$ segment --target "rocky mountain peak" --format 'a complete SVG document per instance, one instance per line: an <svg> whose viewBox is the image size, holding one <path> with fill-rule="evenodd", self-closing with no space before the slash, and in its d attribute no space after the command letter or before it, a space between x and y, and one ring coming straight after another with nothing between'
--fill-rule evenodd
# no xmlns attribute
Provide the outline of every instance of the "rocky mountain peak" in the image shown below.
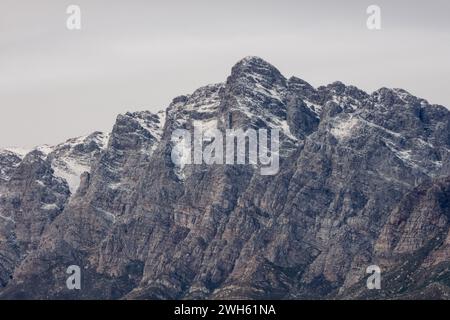
<svg viewBox="0 0 450 320"><path fill-rule="evenodd" d="M227 81L228 84L236 82L242 85L256 86L259 84L263 86L278 85L284 86L286 81L284 77L277 68L272 65L259 57L250 56L241 60L233 66L230 76Z"/></svg>
<svg viewBox="0 0 450 320"><path fill-rule="evenodd" d="M11 175L14 170L20 163L22 159L21 156L11 151L7 150L0 150L0 180L7 181L10 179Z"/></svg>

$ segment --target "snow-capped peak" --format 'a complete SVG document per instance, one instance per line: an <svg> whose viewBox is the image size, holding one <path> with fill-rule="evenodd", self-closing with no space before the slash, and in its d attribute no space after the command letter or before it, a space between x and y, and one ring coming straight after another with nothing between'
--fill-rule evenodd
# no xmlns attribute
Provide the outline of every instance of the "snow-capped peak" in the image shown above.
<svg viewBox="0 0 450 320"><path fill-rule="evenodd" d="M90 135L79 137L67 140L67 141L52 148L48 148L49 152L47 158L51 163L54 175L63 179L68 183L71 193L74 194L78 188L81 174L85 172L90 172L91 166L93 162L97 157L101 151L105 149L108 143L109 135L101 132L96 132Z"/></svg>

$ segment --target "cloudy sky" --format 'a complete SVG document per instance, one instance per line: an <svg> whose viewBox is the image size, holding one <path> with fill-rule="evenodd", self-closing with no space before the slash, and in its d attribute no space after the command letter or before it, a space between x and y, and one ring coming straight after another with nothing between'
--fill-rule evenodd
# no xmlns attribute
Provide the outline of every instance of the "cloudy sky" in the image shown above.
<svg viewBox="0 0 450 320"><path fill-rule="evenodd" d="M339 80L371 92L381 87L401 87L434 103L450 106L450 0L411 1L391 0L314 1L286 0L266 1L225 0L189 1L41 0L0 0L0 147L15 146L31 147L40 144L55 144L71 137L84 135L96 130L109 131L118 113L139 110L159 110L165 108L175 96L191 92L200 86L225 80L234 64L244 56L257 55L277 66L286 77L295 75L317 86ZM381 7L382 29L377 32L366 29L366 9L373 3ZM66 27L66 8L72 4L80 5L82 30L70 32Z"/></svg>

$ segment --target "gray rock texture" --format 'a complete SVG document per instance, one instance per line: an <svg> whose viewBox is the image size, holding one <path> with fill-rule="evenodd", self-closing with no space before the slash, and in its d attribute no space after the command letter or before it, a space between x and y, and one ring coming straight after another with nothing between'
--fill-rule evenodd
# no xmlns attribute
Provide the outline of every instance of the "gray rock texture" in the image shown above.
<svg viewBox="0 0 450 320"><path fill-rule="evenodd" d="M119 115L110 134L95 133L88 137L73 139L43 152L38 147L23 158L9 151L0 152L0 298L51 299L303 299L449 298L450 289L450 179L450 112L444 106L434 105L403 90L383 88L371 94L339 82L317 88L296 77L286 78L273 66L258 57L246 57L235 65L225 83L204 86L191 94L176 97L165 111L155 114L146 111ZM177 129L191 129L198 124L221 129L280 128L280 169L277 175L263 176L253 165L186 165L180 168L171 161L172 133ZM382 268L382 290L366 289L366 267L374 263ZM82 290L68 290L66 268L78 264L82 270Z"/></svg>

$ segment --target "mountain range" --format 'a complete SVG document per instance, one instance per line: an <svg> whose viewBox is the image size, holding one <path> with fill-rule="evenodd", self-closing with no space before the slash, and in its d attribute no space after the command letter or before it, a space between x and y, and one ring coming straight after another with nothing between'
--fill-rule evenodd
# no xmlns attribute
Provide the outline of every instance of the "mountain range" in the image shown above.
<svg viewBox="0 0 450 320"><path fill-rule="evenodd" d="M31 150L9 149L0 151L0 299L449 299L450 292L450 111L400 89L382 88L370 94L356 87L337 82L316 88L298 77L285 78L273 65L257 57L246 57L234 65L226 82L202 87L191 94L176 97L165 110L155 113L144 111L119 115L110 133L97 132L53 146L41 146ZM280 168L276 175L263 177L253 165L174 165L171 158L173 131L212 123L219 129L280 129ZM79 265L82 272L82 290L69 290L66 285L67 267ZM381 290L368 290L366 268L375 264L381 268Z"/></svg>

